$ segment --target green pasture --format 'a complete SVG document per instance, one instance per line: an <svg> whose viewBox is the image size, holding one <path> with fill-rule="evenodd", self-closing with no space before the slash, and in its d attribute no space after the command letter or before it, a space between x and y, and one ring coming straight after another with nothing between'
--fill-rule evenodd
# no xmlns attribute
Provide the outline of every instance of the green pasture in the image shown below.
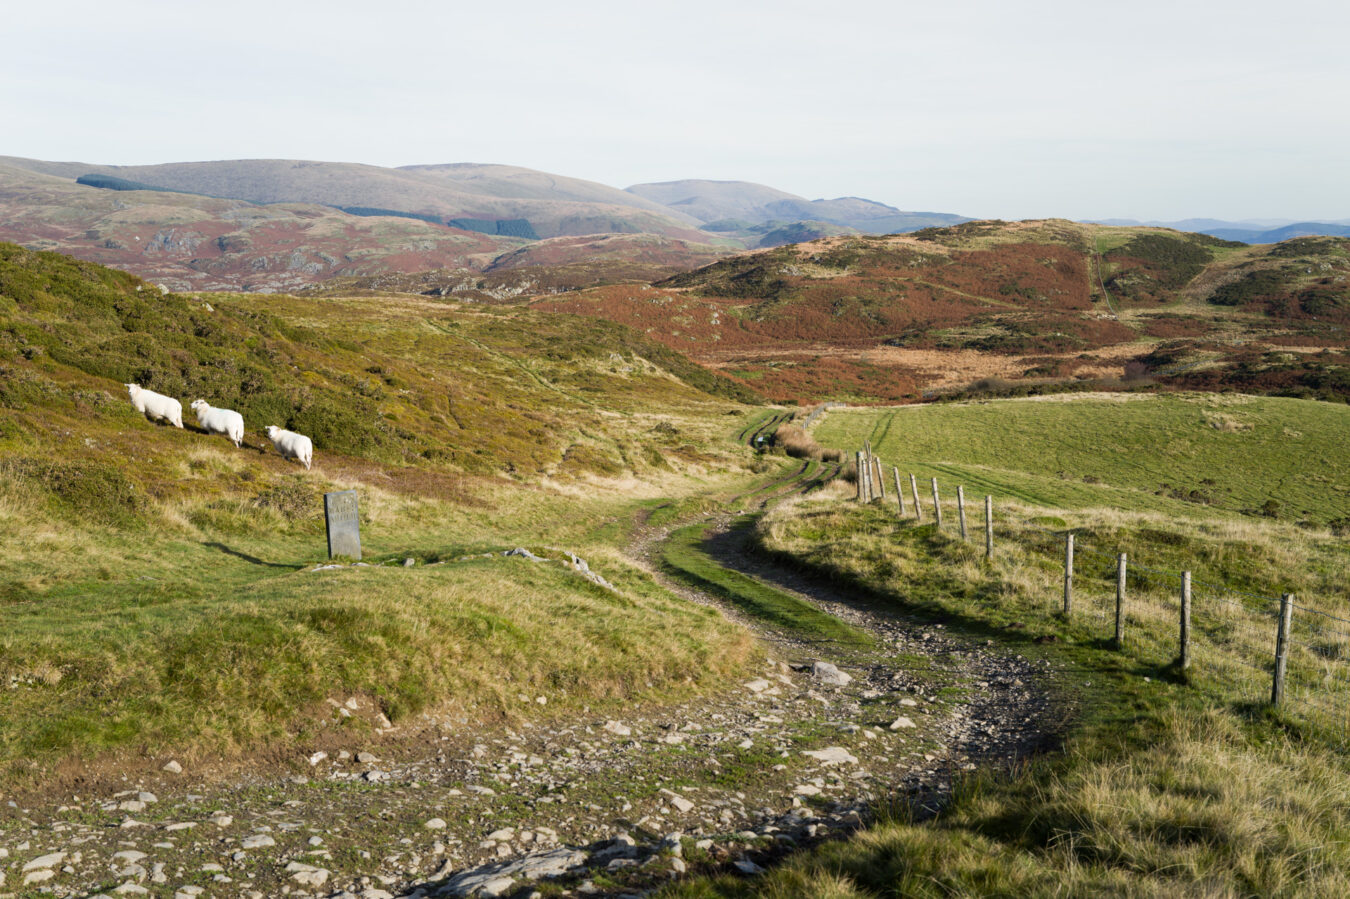
<svg viewBox="0 0 1350 899"><path fill-rule="evenodd" d="M959 483L970 497L988 495L1051 507L1080 508L1098 506L1199 517L1220 513L1243 513L1323 524L1350 516L1350 406L1295 399L1230 395L1093 395L829 411L812 431L821 444L853 451L868 440L883 462L920 477L920 495L927 504L932 476L950 497Z"/></svg>

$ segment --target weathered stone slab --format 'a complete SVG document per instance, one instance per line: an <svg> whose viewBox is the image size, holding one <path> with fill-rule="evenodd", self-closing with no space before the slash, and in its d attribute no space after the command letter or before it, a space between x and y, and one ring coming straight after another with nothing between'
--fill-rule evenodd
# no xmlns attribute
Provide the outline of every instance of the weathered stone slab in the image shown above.
<svg viewBox="0 0 1350 899"><path fill-rule="evenodd" d="M343 556L357 560L361 560L361 550L359 528L359 514L356 490L348 490L324 494L324 499L327 530L328 552L330 557Z"/></svg>

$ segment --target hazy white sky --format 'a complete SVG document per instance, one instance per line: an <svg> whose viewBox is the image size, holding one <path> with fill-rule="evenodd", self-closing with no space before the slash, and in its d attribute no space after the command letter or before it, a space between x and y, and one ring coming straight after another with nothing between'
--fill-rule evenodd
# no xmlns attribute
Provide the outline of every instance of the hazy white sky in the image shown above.
<svg viewBox="0 0 1350 899"><path fill-rule="evenodd" d="M1137 0L1131 4L1020 0L753 2L694 0L669 4L583 0L568 2L367 2L51 0L6 10L0 66L0 155L122 164L260 157L301 158L393 165L457 161L513 164L615 185L689 178L756 181L811 198L858 195L901 207L985 217L1350 219L1350 4L1340 0Z"/></svg>

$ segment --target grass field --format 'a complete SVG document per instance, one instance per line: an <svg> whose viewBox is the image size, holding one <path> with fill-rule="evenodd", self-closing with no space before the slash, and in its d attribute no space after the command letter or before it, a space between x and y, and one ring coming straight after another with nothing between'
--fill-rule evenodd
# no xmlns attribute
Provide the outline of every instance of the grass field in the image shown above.
<svg viewBox="0 0 1350 899"><path fill-rule="evenodd" d="M833 411L816 432L823 442L851 444L865 437L904 469L951 475L989 470L972 463L1001 451L1001 465L987 476L994 489L1003 485L993 560L987 562L978 530L969 543L959 540L949 505L944 529L935 528L926 491L924 520L901 519L891 501L864 506L837 498L783 504L761 520L755 536L762 551L993 647L1047 663L1048 687L1075 711L1061 751L1011 771L985 770L959 783L952 804L934 820L915 824L902 809L888 813L852 838L799 854L760 881L704 879L668 890L669 896L870 897L997 895L1344 895L1350 888L1350 640L1336 619L1350 619L1350 546L1327 529L1154 496L1122 478L1116 483L1058 486L1057 467L1090 457L1085 440L1061 433L1064 410L1083 410L1086 431L1102 434L1102 421L1152 423L1175 440L1189 427L1202 449L1212 437L1192 424L1209 412L1237 407L1254 434L1300 427L1330 454L1338 407L1263 400L1216 406L1198 398L1160 398L1114 404L1087 398L1067 403L995 403L883 412ZM1274 595L1297 595L1289 670L1292 696L1278 710L1269 706L1275 637ZM1215 490L1238 489L1283 455L1273 440L1208 470ZM1178 578L1181 569L1195 571L1192 666L1178 668ZM1131 563L1124 644L1112 641L1116 551L1128 551ZM1079 538L1073 615L1062 614L1063 531ZM1175 455L1168 476L1203 471L1188 453ZM1287 484L1301 473L1297 464L1278 467ZM1038 506L1009 497L1020 494L1046 497ZM932 454L940 465L924 467L914 461ZM943 433L964 439L939 444Z"/></svg>
<svg viewBox="0 0 1350 899"><path fill-rule="evenodd" d="M938 477L950 492L960 482L971 496L987 494L1044 506L1074 508L1097 506L1205 518L1217 512L1242 512L1322 525L1350 516L1350 455L1343 450L1350 437L1350 406L1303 400L1220 394L1161 395L1105 394L878 409L832 409L812 430L819 443L852 451L868 440L885 463L922 478Z"/></svg>

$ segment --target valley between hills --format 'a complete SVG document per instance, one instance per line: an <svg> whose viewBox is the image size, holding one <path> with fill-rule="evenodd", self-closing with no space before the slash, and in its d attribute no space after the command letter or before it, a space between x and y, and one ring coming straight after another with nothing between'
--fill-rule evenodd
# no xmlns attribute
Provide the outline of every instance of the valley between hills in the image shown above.
<svg viewBox="0 0 1350 899"><path fill-rule="evenodd" d="M5 159L1 175L0 279L0 867L0 896L567 896L1334 895L1350 890L1350 668L1349 553L1350 239L1310 236L1256 247L1171 229L1062 222L919 221L869 201L807 201L764 188L642 185L626 191L498 167L337 168L317 163L119 168ZM247 426L242 448L197 427L153 424L127 402L126 383L239 411ZM363 560L325 558L323 493L358 492ZM1269 702L1279 596L1296 595L1289 703ZM1174 576L1196 574L1195 664L1177 659ZM1111 557L1133 561L1124 640L1110 636ZM313 437L313 469L281 457L261 433L273 424ZM1064 535L1080 540L1077 613L1060 606ZM855 452L871 445L886 495L864 498ZM315 194L298 201L276 174L302 167ZM979 502L997 511L986 552Z"/></svg>

